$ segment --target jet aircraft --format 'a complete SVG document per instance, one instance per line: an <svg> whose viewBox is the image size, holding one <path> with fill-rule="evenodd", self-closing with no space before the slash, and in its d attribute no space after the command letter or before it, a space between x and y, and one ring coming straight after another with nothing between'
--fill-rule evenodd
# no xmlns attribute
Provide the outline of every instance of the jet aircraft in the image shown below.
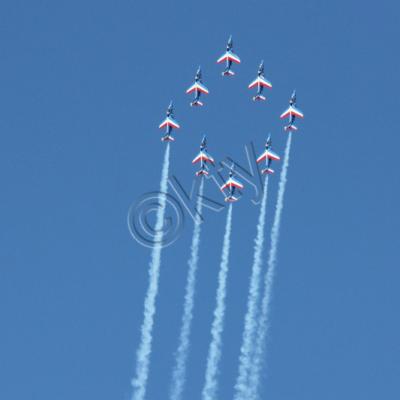
<svg viewBox="0 0 400 400"><path fill-rule="evenodd" d="M173 104L171 100L166 112L166 117L165 119L159 126L160 129L166 128L165 134L164 135L161 139L161 141L166 142L171 142L175 141L171 134L173 129L179 129L180 127L179 123L174 119L174 115Z"/></svg>
<svg viewBox="0 0 400 400"><path fill-rule="evenodd" d="M207 136L204 136L200 145L200 151L198 155L193 159L192 164L195 164L200 162L200 168L201 169L196 172L196 176L209 175L207 163L210 163L214 165L214 160L211 155L207 152L206 137Z"/></svg>
<svg viewBox="0 0 400 400"><path fill-rule="evenodd" d="M189 104L192 106L203 106L203 102L200 101L200 97L202 93L205 94L209 94L209 90L203 85L202 81L202 77L201 68L199 67L197 71L195 76L195 80L194 84L187 89L186 93L188 94L192 93L196 94L194 100Z"/></svg>
<svg viewBox="0 0 400 400"><path fill-rule="evenodd" d="M296 117L303 118L304 114L296 107L296 91L293 91L293 92L289 101L289 108L282 113L280 117L282 119L289 117L289 124L284 127L285 131L296 131L299 129L294 124Z"/></svg>
<svg viewBox="0 0 400 400"><path fill-rule="evenodd" d="M232 51L233 45L233 43L232 36L230 36L226 47L226 51L217 61L217 63L220 63L225 62L226 64L225 70L222 73L223 76L231 76L235 75L234 71L231 70L232 62L239 64L241 63L241 61L239 57Z"/></svg>
<svg viewBox="0 0 400 400"><path fill-rule="evenodd" d="M259 100L265 101L266 97L262 94L263 92L264 87L271 89L272 88L272 84L264 78L264 61L262 61L258 69L258 75L256 79L252 82L250 84L248 87L250 89L257 87L257 92L255 96L253 98L254 101L261 101Z"/></svg>
<svg viewBox="0 0 400 400"><path fill-rule="evenodd" d="M279 161L280 157L275 153L271 150L272 143L271 136L272 135L269 135L266 142L265 146L265 150L258 158L256 163L260 163L264 161L266 162L266 168L262 169L262 174L273 174L274 170L270 167L273 160L275 161Z"/></svg>
<svg viewBox="0 0 400 400"><path fill-rule="evenodd" d="M220 189L224 194L225 196L225 189L228 189L228 194L225 198L225 202L234 202L238 201L239 198L234 195L236 190L236 189L240 190L244 187L240 182L235 179L234 178L234 169L232 165L230 172L229 173L229 179L222 185Z"/></svg>

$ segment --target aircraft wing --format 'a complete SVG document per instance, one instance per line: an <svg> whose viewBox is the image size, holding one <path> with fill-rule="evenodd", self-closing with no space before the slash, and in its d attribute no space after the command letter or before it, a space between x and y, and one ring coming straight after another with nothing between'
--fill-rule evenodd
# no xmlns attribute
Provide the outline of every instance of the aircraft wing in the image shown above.
<svg viewBox="0 0 400 400"><path fill-rule="evenodd" d="M262 77L257 77L254 81L249 84L248 88L251 89L259 85L264 87L271 88L272 88L272 84L264 78Z"/></svg>
<svg viewBox="0 0 400 400"><path fill-rule="evenodd" d="M195 82L192 86L187 89L186 93L189 94L195 91L198 91L205 94L209 94L209 90L202 84L199 82Z"/></svg>
<svg viewBox="0 0 400 400"><path fill-rule="evenodd" d="M259 163L266 160L267 158L268 151L267 150L257 158L256 162Z"/></svg>
<svg viewBox="0 0 400 400"><path fill-rule="evenodd" d="M193 159L192 164L194 164L200 162L202 159L202 154L201 152Z"/></svg>
<svg viewBox="0 0 400 400"><path fill-rule="evenodd" d="M239 189L243 189L244 186L239 182L232 178L229 178L224 185L222 185L220 189L222 191L227 188L231 188L233 187Z"/></svg>
<svg viewBox="0 0 400 400"><path fill-rule="evenodd" d="M204 156L204 160L213 164L214 164L214 160L210 154L204 151L203 152Z"/></svg>
<svg viewBox="0 0 400 400"><path fill-rule="evenodd" d="M165 128L163 127L169 126L173 128L178 129L180 128L180 126L177 121L170 117L167 117L159 126L160 129Z"/></svg>
<svg viewBox="0 0 400 400"><path fill-rule="evenodd" d="M214 162L214 160L210 155L203 151L202 151L193 159L192 163L194 164L201 161L205 161L209 162L213 164Z"/></svg>
<svg viewBox="0 0 400 400"><path fill-rule="evenodd" d="M279 156L274 152L270 150L267 150L268 155L266 156L270 159L275 161L279 161L280 160L280 156Z"/></svg>
<svg viewBox="0 0 400 400"><path fill-rule="evenodd" d="M240 58L237 55L230 51L226 51L217 61L217 63L221 63L225 61L229 60L238 64L242 63L241 62Z"/></svg>
<svg viewBox="0 0 400 400"><path fill-rule="evenodd" d="M230 179L231 181L230 186L234 187L238 189L243 189L244 187L241 183L236 180L232 178Z"/></svg>
<svg viewBox="0 0 400 400"><path fill-rule="evenodd" d="M225 184L220 187L220 188L221 191L226 190L224 189L231 187L227 184L229 183L227 181Z"/></svg>
<svg viewBox="0 0 400 400"><path fill-rule="evenodd" d="M281 114L280 118L282 119L292 115L297 117L302 118L304 117L304 114L298 109L292 106L291 106Z"/></svg>
<svg viewBox="0 0 400 400"><path fill-rule="evenodd" d="M263 154L256 160L257 162L258 163L259 163L268 159L277 161L281 159L280 158L277 154L270 150L265 150Z"/></svg>

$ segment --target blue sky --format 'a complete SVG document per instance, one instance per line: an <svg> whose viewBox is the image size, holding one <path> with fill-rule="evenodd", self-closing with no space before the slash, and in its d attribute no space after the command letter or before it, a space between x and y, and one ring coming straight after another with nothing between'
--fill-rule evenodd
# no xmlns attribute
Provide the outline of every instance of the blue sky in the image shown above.
<svg viewBox="0 0 400 400"><path fill-rule="evenodd" d="M0 133L1 220L0 253L0 377L0 397L10 399L129 399L145 291L150 251L132 240L125 222L129 205L143 193L158 189L163 148L157 127L171 98L176 104L176 116L182 127L173 146L171 171L189 186L194 172L190 163L204 132L209 136L209 150L218 160L227 155L244 161L244 145L251 141L261 150L268 132L272 133L276 152L283 153L285 138L278 115L284 109L293 87L298 91L298 104L306 116L293 142L279 253L279 261L273 308L273 324L269 342L262 396L276 399L399 398L400 324L398 317L399 291L399 202L398 151L400 144L396 122L399 82L397 2L391 1L376 3L336 1L224 2L162 1L3 1L0 6ZM166 398L181 315L192 225L188 217L181 239L163 252L162 267L148 399ZM251 204L249 190L234 209L231 264L219 399L230 399L236 374L258 209ZM225 213L205 215L189 371L187 396L199 400L204 374L225 217ZM233 33L235 48L242 61L233 80L222 79L215 59L223 52L228 35ZM192 110L184 93L200 63L210 94L203 109ZM266 103L254 104L246 87L255 75L260 59L265 59L265 74L274 86ZM272 183L267 217L271 220L277 185L277 176ZM219 195L211 185L206 189L215 196Z"/></svg>

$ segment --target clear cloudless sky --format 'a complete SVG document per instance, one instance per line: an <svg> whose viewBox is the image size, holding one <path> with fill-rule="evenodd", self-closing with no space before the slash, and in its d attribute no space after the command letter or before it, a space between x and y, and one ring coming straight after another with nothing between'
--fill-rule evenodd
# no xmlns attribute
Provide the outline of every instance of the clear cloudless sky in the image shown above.
<svg viewBox="0 0 400 400"><path fill-rule="evenodd" d="M3 0L0 4L0 319L0 398L10 400L129 399L148 277L149 250L133 241L125 221L130 204L143 193L158 189L164 150L158 126L171 99L176 103L176 116L182 127L172 148L171 171L189 188L193 178L192 160L204 132L208 135L210 153L219 160L228 155L245 162L244 145L252 140L261 152L267 133L272 132L275 150L282 155L286 138L278 115L284 110L292 90L297 89L299 107L306 113L293 140L279 251L279 263L272 310L272 320L261 397L278 400L400 399L399 240L399 131L397 120L399 97L398 2L296 0L266 1L209 1ZM163 252L160 286L147 399L167 399L181 315L193 222L187 217L181 238ZM232 399L246 303L258 209L251 201L254 191L248 186L241 201L234 206L232 245L219 399ZM205 210L192 341L185 398L199 400L204 377L225 215ZM233 34L235 49L243 61L233 79L222 79L216 60L224 50L229 34ZM210 93L202 109L191 109L185 91L200 63ZM260 59L265 59L265 75L273 84L266 103L253 103L247 85L255 76ZM271 179L268 215L270 229L280 168L276 163L277 174ZM207 181L207 194L218 199L221 194Z"/></svg>

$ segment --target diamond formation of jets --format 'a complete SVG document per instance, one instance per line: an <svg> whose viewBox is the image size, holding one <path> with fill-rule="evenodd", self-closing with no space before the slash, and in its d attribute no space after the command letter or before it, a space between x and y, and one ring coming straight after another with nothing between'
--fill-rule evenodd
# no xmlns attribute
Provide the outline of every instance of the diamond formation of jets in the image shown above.
<svg viewBox="0 0 400 400"><path fill-rule="evenodd" d="M285 131L296 131L299 129L294 124L296 117L300 118L304 118L304 114L297 108L296 107L296 91L293 91L293 92L289 101L289 108L282 113L280 117L281 119L288 118L289 118L289 124L284 127Z"/></svg>
<svg viewBox="0 0 400 400"><path fill-rule="evenodd" d="M274 152L271 149L272 144L271 135L269 135L266 142L264 152L256 159L257 163L261 163L261 162L265 161L266 165L266 168L262 169L262 174L272 174L275 172L274 171L271 167L272 160L273 161L279 161L280 157Z"/></svg>
<svg viewBox="0 0 400 400"><path fill-rule="evenodd" d="M206 137L207 136L204 136L200 145L200 151L197 156L193 159L192 164L200 163L200 168L201 169L196 172L196 176L209 175L207 163L210 163L214 165L214 160L211 155L207 152Z"/></svg>
<svg viewBox="0 0 400 400"><path fill-rule="evenodd" d="M222 73L223 76L231 76L235 75L234 71L231 70L232 62L239 64L242 62L239 57L233 52L233 43L232 36L230 36L226 47L226 51L217 61L217 63L221 63L225 62L226 66L223 72Z"/></svg>
<svg viewBox="0 0 400 400"><path fill-rule="evenodd" d="M236 194L244 188L243 184L235 178L234 165L232 165L228 178L220 188L224 195L226 202L237 202L241 196ZM200 169L195 172L196 176L200 177L209 175L209 164L215 165L214 158L207 152L207 145L206 136L204 136L200 145L200 151L193 160L191 164L199 164ZM288 123L284 128L285 131L297 131L298 129L295 124L296 118L304 118L304 114L296 107L296 91L294 90L289 100L289 106L280 116L281 120L288 118ZM248 86L249 89L257 89L256 93L253 97L253 101L265 101L266 97L263 92L265 88L272 89L272 84L264 77L264 61L261 61L257 73L257 77ZM166 117L158 127L166 130L161 140L164 142L171 142L175 141L172 133L174 129L179 129L180 125L175 118L173 104L171 100L166 112ZM269 135L266 142L264 151L256 160L257 164L265 163L265 167L261 171L262 174L273 174L274 170L271 167L272 161L280 161L280 156L272 150L272 144L271 135ZM186 90L187 94L194 94L194 100L190 103L191 107L204 105L200 98L202 94L209 94L209 89L202 83L202 72L199 66L195 75L194 83ZM233 51L233 45L232 36L230 36L226 47L226 51L217 61L217 63L226 63L224 71L222 73L223 76L231 76L235 75L231 68L233 63L241 64L241 60Z"/></svg>
<svg viewBox="0 0 400 400"><path fill-rule="evenodd" d="M257 76L257 78L249 84L248 88L251 89L257 87L257 92L255 96L253 98L254 101L264 101L267 99L266 98L263 94L263 89L266 88L272 89L272 83L265 79L264 74L264 61L262 61L259 66Z"/></svg>
<svg viewBox="0 0 400 400"><path fill-rule="evenodd" d="M200 101L200 97L202 93L205 94L209 94L209 90L206 88L202 82L202 77L201 68L199 67L197 71L195 76L195 80L194 84L189 87L186 92L188 94L194 93L195 96L193 101L189 104L193 107L194 106L203 106L203 102Z"/></svg>
<svg viewBox="0 0 400 400"><path fill-rule="evenodd" d="M238 201L239 198L235 196L236 189L237 190L241 190L245 187L239 181L234 178L234 167L232 166L230 171L228 180L220 187L220 190L224 193L225 197L225 202L234 202ZM225 189L228 189L228 194L226 197L225 193Z"/></svg>
<svg viewBox="0 0 400 400"><path fill-rule="evenodd" d="M173 104L171 100L166 112L166 117L162 123L159 126L160 129L166 128L165 134L164 135L161 139L161 141L166 142L171 142L175 141L171 134L173 129L179 129L180 127L179 123L174 119L174 115Z"/></svg>

